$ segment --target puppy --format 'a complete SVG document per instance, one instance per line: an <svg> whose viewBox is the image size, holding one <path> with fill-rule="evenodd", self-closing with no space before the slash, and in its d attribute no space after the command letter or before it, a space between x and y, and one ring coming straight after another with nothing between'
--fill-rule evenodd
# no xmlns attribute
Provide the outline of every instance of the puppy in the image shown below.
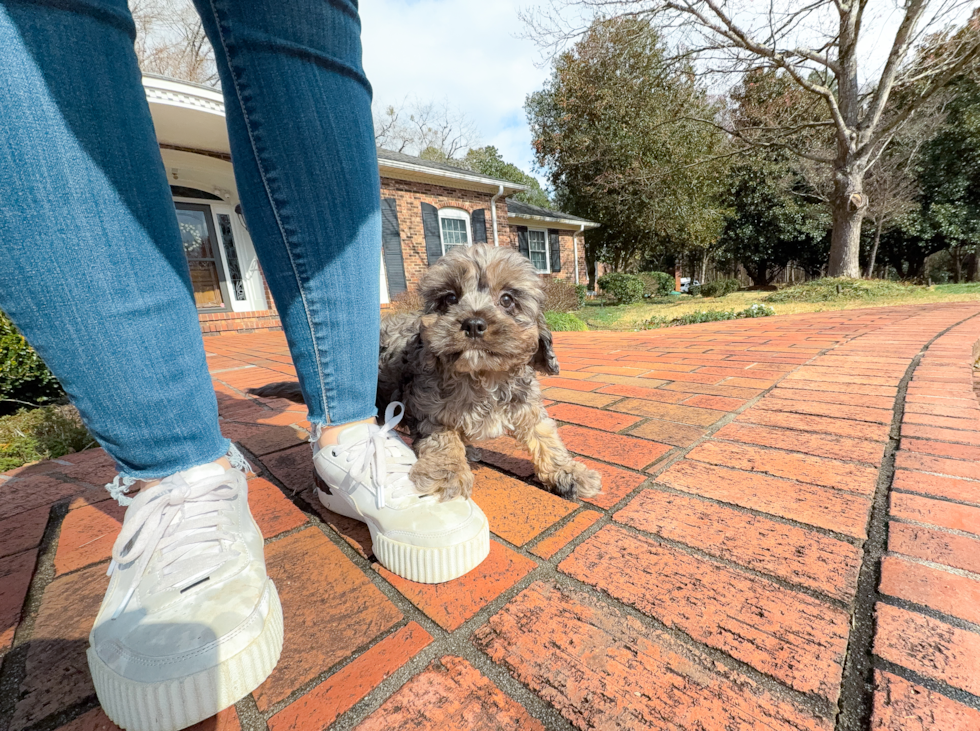
<svg viewBox="0 0 980 731"><path fill-rule="evenodd" d="M589 497L600 492L601 475L572 459L543 406L535 369L554 376L560 372L542 310L545 297L541 282L529 260L510 248L480 245L454 247L424 274L419 287L425 304L422 313L393 315L382 319L377 403L381 411L391 400L401 400L405 406L404 424L408 427L418 459L409 475L420 492L446 499L470 495L474 479L467 463L467 445L509 433L529 451L538 479L552 491L565 497ZM255 395L303 401L296 383L280 383L249 391Z"/></svg>

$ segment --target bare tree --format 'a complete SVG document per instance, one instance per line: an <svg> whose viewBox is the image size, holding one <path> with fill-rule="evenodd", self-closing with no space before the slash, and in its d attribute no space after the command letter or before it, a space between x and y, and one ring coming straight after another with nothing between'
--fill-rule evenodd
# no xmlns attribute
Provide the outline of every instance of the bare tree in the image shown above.
<svg viewBox="0 0 980 731"><path fill-rule="evenodd" d="M834 220L828 273L832 276L859 277L860 230L869 205L863 181L897 132L947 83L976 63L980 55L980 21L975 13L966 26L954 34L949 27L976 5L975 0L904 0L894 3L870 0L670 0L552 0L551 10L524 15L533 36L557 45L582 32L568 14L628 15L650 17L677 40L678 57L695 58L705 73L740 73L760 66L784 71L807 97L819 102L820 118L793 126L761 127L750 134L730 127L726 131L751 145L786 149L806 159L831 168L833 185L830 202ZM880 24L889 8L901 17L881 70L871 74L869 59L858 54L859 42L869 43L881 34ZM800 143L799 136L822 128L832 133L833 147L830 151L814 150ZM901 106L888 103L899 90L904 100Z"/></svg>
<svg viewBox="0 0 980 731"><path fill-rule="evenodd" d="M399 107L389 106L382 111L375 111L374 120L376 142L379 147L439 161L458 160L478 142L479 135L475 123L459 110L450 106L448 101L424 103L417 99L410 100L406 98Z"/></svg>
<svg viewBox="0 0 980 731"><path fill-rule="evenodd" d="M131 10L137 29L136 52L142 71L215 87L219 85L213 50L208 40L196 11L188 0L131 0Z"/></svg>

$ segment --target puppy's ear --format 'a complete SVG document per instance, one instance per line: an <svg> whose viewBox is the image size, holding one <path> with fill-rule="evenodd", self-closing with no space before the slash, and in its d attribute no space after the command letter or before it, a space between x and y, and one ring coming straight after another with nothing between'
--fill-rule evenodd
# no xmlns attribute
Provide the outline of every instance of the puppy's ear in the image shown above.
<svg viewBox="0 0 980 731"><path fill-rule="evenodd" d="M531 363L534 369L548 375L558 375L560 370L559 365L553 350L552 335L545 321L543 314L539 314L537 319L538 335L538 347L532 359Z"/></svg>

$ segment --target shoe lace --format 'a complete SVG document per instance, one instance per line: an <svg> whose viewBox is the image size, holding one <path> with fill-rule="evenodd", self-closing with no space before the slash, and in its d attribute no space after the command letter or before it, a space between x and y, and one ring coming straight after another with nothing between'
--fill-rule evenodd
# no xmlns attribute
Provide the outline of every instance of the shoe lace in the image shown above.
<svg viewBox="0 0 980 731"><path fill-rule="evenodd" d="M120 616L146 574L150 562L155 556L159 557L158 571L167 588L187 587L207 579L208 575L227 561L237 556L238 552L225 550L225 546L234 540L234 535L228 528L227 513L233 509L231 501L240 493L224 476L189 483L178 477L168 479L140 493L113 547L108 574L112 574L116 566L137 561L134 580L112 618Z"/></svg>
<svg viewBox="0 0 980 731"><path fill-rule="evenodd" d="M335 457L348 452L360 455L360 460L355 461L352 472L361 473L368 469L370 476L370 484L376 495L376 505L380 509L385 507L387 498L395 498L405 496L414 492L414 487L408 476L413 462L402 448L400 439L393 431L404 417L404 406L401 402L393 401L386 407L384 424L380 427L373 425L369 425L367 438L342 445L330 447Z"/></svg>

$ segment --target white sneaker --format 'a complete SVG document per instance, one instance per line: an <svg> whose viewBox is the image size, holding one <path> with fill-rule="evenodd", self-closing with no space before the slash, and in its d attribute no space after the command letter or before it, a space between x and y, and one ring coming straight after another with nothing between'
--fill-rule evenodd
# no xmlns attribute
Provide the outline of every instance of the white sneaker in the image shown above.
<svg viewBox="0 0 980 731"><path fill-rule="evenodd" d="M129 731L177 731L209 717L246 696L269 676L279 659L283 638L282 610L275 587L266 574L262 536L247 506L247 481L240 471L210 464L179 473L136 495L125 516L123 527L113 549L109 573L112 578L89 638L88 661L99 700L110 720Z"/></svg>
<svg viewBox="0 0 980 731"><path fill-rule="evenodd" d="M485 515L471 499L461 497L442 502L435 495L419 495L408 475L417 457L392 430L401 420L405 408L398 401L387 406L384 427L363 424L350 426L339 434L338 445L322 447L314 455L315 469L322 481L318 483L318 498L329 510L367 523L372 538L374 554L382 565L397 575L416 582L439 583L457 578L479 565L489 553L489 526Z"/></svg>

